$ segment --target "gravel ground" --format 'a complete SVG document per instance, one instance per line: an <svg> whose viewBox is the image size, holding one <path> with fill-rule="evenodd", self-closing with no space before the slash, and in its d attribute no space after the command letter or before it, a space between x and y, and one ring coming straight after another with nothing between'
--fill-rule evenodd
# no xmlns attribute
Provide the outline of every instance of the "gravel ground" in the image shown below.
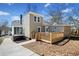
<svg viewBox="0 0 79 59"><path fill-rule="evenodd" d="M60 46L53 44L49 44L44 42L38 41L27 44L24 44L23 46L37 53L42 56L78 56L79 54L79 41L77 40L70 40L69 42L62 46Z"/></svg>

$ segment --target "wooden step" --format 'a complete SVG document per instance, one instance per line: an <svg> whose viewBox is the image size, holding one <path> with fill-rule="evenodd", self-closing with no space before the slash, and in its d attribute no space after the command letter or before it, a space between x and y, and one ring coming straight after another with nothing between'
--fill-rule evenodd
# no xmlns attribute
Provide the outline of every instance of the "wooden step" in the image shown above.
<svg viewBox="0 0 79 59"><path fill-rule="evenodd" d="M68 42L69 42L70 39L64 39L64 40L54 43L55 44L60 46L64 45Z"/></svg>

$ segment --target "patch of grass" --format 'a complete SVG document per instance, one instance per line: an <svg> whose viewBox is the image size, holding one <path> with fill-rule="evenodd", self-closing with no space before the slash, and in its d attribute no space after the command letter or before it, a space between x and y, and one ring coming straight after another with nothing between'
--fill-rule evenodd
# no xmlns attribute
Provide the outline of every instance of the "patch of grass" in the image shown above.
<svg viewBox="0 0 79 59"><path fill-rule="evenodd" d="M0 45L2 43L4 39L1 37L0 38Z"/></svg>

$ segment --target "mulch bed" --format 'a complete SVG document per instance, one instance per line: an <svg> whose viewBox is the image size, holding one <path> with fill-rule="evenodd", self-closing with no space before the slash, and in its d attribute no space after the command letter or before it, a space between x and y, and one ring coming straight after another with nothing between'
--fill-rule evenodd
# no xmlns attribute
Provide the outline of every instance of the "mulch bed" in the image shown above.
<svg viewBox="0 0 79 59"><path fill-rule="evenodd" d="M27 44L22 45L24 46L24 47L29 49L33 51L42 56L78 56L79 54L79 41L75 40L74 42L74 40L70 40L69 42L62 46L59 46L55 44L49 44L44 42L38 41Z"/></svg>

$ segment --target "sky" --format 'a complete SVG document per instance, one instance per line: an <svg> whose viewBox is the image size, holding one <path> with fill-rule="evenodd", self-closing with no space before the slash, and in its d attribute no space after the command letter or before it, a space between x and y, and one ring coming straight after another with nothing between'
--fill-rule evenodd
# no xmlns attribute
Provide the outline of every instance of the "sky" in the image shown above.
<svg viewBox="0 0 79 59"><path fill-rule="evenodd" d="M19 20L19 18L20 14L24 15L25 14L28 12L29 12L29 10L37 13L42 14L45 16L45 19L49 19L48 18L49 13L48 15L49 10L48 12L49 9L54 11L57 10L61 10L61 11L63 14L63 19L66 23L68 21L67 18L69 16L73 16L75 18L79 18L79 13L78 12L79 8L79 4L75 3L69 4L71 3L0 3L0 22L2 22L6 20L8 21L9 25L10 26L11 26L11 22L15 20ZM75 12L72 12L73 11Z"/></svg>

